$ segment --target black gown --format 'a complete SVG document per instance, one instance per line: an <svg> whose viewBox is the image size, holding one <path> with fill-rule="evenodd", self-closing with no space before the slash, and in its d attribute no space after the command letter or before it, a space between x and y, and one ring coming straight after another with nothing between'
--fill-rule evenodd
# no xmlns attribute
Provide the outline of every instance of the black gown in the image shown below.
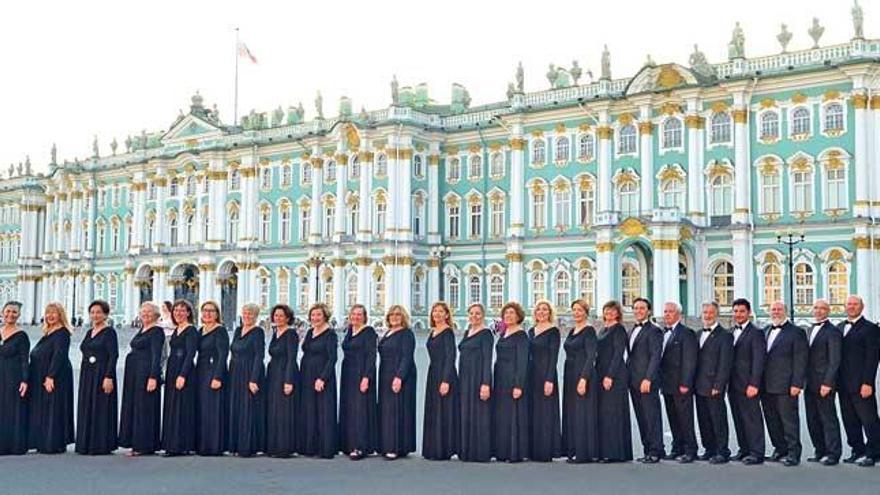
<svg viewBox="0 0 880 495"><path fill-rule="evenodd" d="M416 398L417 372L414 360L415 336L409 327L390 334L386 334L379 340L378 347L380 358L378 385L379 427L379 453L404 456L416 450ZM402 383L399 393L393 393L392 386L394 378L400 378Z"/></svg>
<svg viewBox="0 0 880 495"><path fill-rule="evenodd" d="M359 450L364 456L376 453L377 431L376 360L377 352L377 334L371 326L365 326L354 336L350 326L342 343L343 357L340 384L339 419L339 439L342 452L349 453ZM368 379L369 387L365 394L360 392L360 383L363 377Z"/></svg>
<svg viewBox="0 0 880 495"><path fill-rule="evenodd" d="M70 333L66 328L60 328L50 334L42 337L31 351L30 360L28 395L30 399L28 411L29 415L29 447L34 448L41 453L66 453L67 445L75 442L73 408L74 399L72 366L69 359ZM48 394L43 385L44 381L48 376L54 379L54 391Z"/></svg>
<svg viewBox="0 0 880 495"><path fill-rule="evenodd" d="M616 324L603 330L598 336L597 349L598 396L599 458L608 461L629 461L633 459L631 432L631 423L629 407L628 374L623 358L627 345L627 333L623 325ZM605 376L613 379L611 390L606 391L602 385Z"/></svg>
<svg viewBox="0 0 880 495"><path fill-rule="evenodd" d="M194 452L196 448L196 417L197 379L194 372L194 365L199 343L199 333L195 326L190 325L180 333L176 328L169 340L169 355L165 370L165 384L163 410L162 446L167 454L186 454ZM178 377L183 377L185 381L184 387L179 391L175 385Z"/></svg>
<svg viewBox="0 0 880 495"><path fill-rule="evenodd" d="M302 342L303 354L300 365L301 380L300 395L301 419L298 433L299 441L299 454L331 458L335 456L339 448L337 437L337 391L336 368L338 339L334 330L328 328L315 338L313 329L309 329ZM324 389L320 393L315 390L315 381L320 378L324 381Z"/></svg>
<svg viewBox="0 0 880 495"><path fill-rule="evenodd" d="M422 443L422 457L431 460L447 460L458 453L458 444L460 433L460 416L458 376L456 370L456 345L454 333L450 327L435 336L430 332L426 344L430 362L427 376L424 407L424 419ZM449 383L449 390L446 396L440 396L439 389L441 382Z"/></svg>
<svg viewBox="0 0 880 495"><path fill-rule="evenodd" d="M196 414L196 454L206 456L222 455L227 449L228 407L227 392L229 385L227 381L227 361L229 353L229 339L228 330L221 325L208 333L200 333L196 369L197 389ZM215 379L221 382L221 387L215 391L209 384Z"/></svg>
<svg viewBox="0 0 880 495"><path fill-rule="evenodd" d="M0 455L19 455L24 454L28 451L27 394L23 399L19 392L20 384L28 381L30 341L26 333L20 330L15 333L0 343Z"/></svg>
<svg viewBox="0 0 880 495"><path fill-rule="evenodd" d="M564 454L569 458L581 462L588 462L599 458L598 405L598 389L601 385L596 369L597 337L595 329L591 326L587 326L577 333L570 332L564 343L566 358L564 363L562 443ZM577 393L577 385L580 379L586 379L587 391L583 397Z"/></svg>
<svg viewBox="0 0 880 495"><path fill-rule="evenodd" d="M530 360L529 375L531 420L530 439L531 460L541 462L549 462L560 455L561 439L560 407L557 364L561 338L559 328L551 327L536 336L535 328L529 329L530 349ZM544 396L544 382L553 382L553 393L549 396Z"/></svg>
<svg viewBox="0 0 880 495"><path fill-rule="evenodd" d="M80 454L93 455L106 455L117 449L118 396L117 389L116 369L119 351L117 334L113 326L107 326L94 337L91 331L87 332L80 346L82 355L77 406L76 440L75 451ZM112 379L113 389L110 394L106 394L103 389L104 379Z"/></svg>
<svg viewBox="0 0 880 495"><path fill-rule="evenodd" d="M231 353L229 368L229 436L228 451L243 457L249 457L265 451L266 439L266 393L264 380L265 334L261 327L255 326L243 337L241 327L236 329L230 349ZM259 388L257 394L252 394L249 387L250 382L256 383Z"/></svg>
<svg viewBox="0 0 880 495"><path fill-rule="evenodd" d="M274 332L269 347L270 360L267 370L267 386L266 390L267 410L267 440L266 451L268 455L278 457L288 457L294 454L297 449L298 402L297 397L300 385L297 358L299 343L299 339L295 329L289 327L280 337ZM293 392L289 395L284 395L284 384L293 385Z"/></svg>
<svg viewBox="0 0 880 495"><path fill-rule="evenodd" d="M128 448L139 454L151 454L160 449L161 395L161 364L162 350L165 340L164 330L158 325L136 333L130 344L131 349L125 361L122 402L120 420L119 445ZM157 384L156 390L147 393L147 383L149 379L155 379Z"/></svg>
<svg viewBox="0 0 880 495"><path fill-rule="evenodd" d="M498 461L519 462L529 457L529 394L528 379L529 357L529 338L525 331L518 331L512 334L499 338L496 344L496 360L494 368L494 388L493 392L494 414L494 455ZM515 387L523 391L519 399L513 399L512 392Z"/></svg>
<svg viewBox="0 0 880 495"><path fill-rule="evenodd" d="M480 388L484 385L492 387L492 359L494 339L491 330L483 329L469 337L466 332L459 344L459 373L460 431L458 454L459 460L473 462L489 462L492 456L492 402L494 398L491 393L489 400L484 401L480 399Z"/></svg>

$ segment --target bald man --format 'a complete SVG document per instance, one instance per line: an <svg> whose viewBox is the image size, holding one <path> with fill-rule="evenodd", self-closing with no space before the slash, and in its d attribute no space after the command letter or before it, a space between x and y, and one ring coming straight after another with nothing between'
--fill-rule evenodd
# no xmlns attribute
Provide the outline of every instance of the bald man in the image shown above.
<svg viewBox="0 0 880 495"><path fill-rule="evenodd" d="M804 397L808 430L816 453L807 460L829 466L838 464L841 454L841 434L835 399L837 387L837 378L841 360L842 332L828 320L830 305L825 299L817 299L813 305L814 322L807 331L809 347L808 362Z"/></svg>
<svg viewBox="0 0 880 495"><path fill-rule="evenodd" d="M666 302L663 310L664 330L661 363L661 371L662 393L673 438L671 453L667 458L672 458L683 464L693 463L696 458L697 446L694 424L694 389L699 347L699 341L694 331L681 322L681 306L675 302Z"/></svg>

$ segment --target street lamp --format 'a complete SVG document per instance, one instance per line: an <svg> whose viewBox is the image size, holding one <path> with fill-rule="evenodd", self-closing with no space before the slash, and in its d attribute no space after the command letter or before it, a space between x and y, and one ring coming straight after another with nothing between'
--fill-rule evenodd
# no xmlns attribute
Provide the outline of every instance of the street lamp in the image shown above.
<svg viewBox="0 0 880 495"><path fill-rule="evenodd" d="M443 270L442 261L451 254L451 248L447 246L438 246L431 249L431 256L439 260L438 266L439 276L439 299L443 302L445 299L445 293L444 272Z"/></svg>
<svg viewBox="0 0 880 495"><path fill-rule="evenodd" d="M319 290L320 270L322 266L326 259L325 255L318 255L313 258L313 262L316 266L315 287L315 303L320 302L321 298L320 297Z"/></svg>
<svg viewBox="0 0 880 495"><path fill-rule="evenodd" d="M76 322L76 284L78 273L75 268L69 272L72 276L72 297L71 320L71 326L76 327L75 320Z"/></svg>
<svg viewBox="0 0 880 495"><path fill-rule="evenodd" d="M777 233L777 243L783 244L788 246L788 261L789 287L790 320L794 323L795 310L794 289L794 279L795 275L793 271L793 252L794 246L804 242L805 237L803 232L796 236L793 231L789 230L786 234Z"/></svg>

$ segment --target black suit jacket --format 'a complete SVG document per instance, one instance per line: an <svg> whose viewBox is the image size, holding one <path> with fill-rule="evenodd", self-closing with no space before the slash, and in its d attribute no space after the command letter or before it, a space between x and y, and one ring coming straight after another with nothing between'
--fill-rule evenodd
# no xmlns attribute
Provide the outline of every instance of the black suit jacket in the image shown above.
<svg viewBox="0 0 880 495"><path fill-rule="evenodd" d="M874 385L878 366L880 342L880 328L875 324L861 317L842 340L842 355L839 379L839 387L841 391L852 394L859 393L862 384ZM845 320L837 324L842 336L846 322Z"/></svg>
<svg viewBox="0 0 880 495"><path fill-rule="evenodd" d="M718 390L722 395L725 391L730 377L734 350L732 333L731 333L720 325L710 332L703 345L699 350L695 387L697 395L709 397L713 389ZM698 334L698 346L700 335Z"/></svg>
<svg viewBox="0 0 880 495"><path fill-rule="evenodd" d="M680 385L693 389L696 371L699 345L697 337L693 330L679 322L673 330L662 356L661 363L661 371L662 393L669 395L678 395ZM689 393L694 392L690 389Z"/></svg>
<svg viewBox="0 0 880 495"><path fill-rule="evenodd" d="M817 332L810 346L809 340L813 327L807 328L807 334L809 349L809 353L806 384L806 390L811 392L818 393L822 384L835 389L837 382L838 372L841 363L842 341L842 332L827 319Z"/></svg>
<svg viewBox="0 0 880 495"><path fill-rule="evenodd" d="M782 326L771 346L767 351L763 379L765 393L774 394L788 394L791 387L804 388L809 349L806 334L803 330L787 320ZM764 330L769 341L771 325Z"/></svg>
<svg viewBox="0 0 880 495"><path fill-rule="evenodd" d="M766 351L766 343L763 331L749 321L745 326L739 338L734 345L733 361L729 386L737 393L744 394L746 389L750 385L760 389L762 385L762 381Z"/></svg>
<svg viewBox="0 0 880 495"><path fill-rule="evenodd" d="M663 335L661 329L648 320L641 329L633 342L628 355L627 365L630 375L630 385L636 388L640 387L642 380L647 379L652 382L652 390L656 390L660 385L659 374L662 350Z"/></svg>

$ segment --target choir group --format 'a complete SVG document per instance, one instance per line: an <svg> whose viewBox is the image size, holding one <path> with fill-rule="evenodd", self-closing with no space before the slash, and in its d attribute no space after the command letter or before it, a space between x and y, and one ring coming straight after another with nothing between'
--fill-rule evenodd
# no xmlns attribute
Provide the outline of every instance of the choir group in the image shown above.
<svg viewBox="0 0 880 495"><path fill-rule="evenodd" d="M713 302L702 305L702 330L685 327L677 302L664 303L660 325L651 322L651 302L641 297L631 305L635 323L629 331L622 323L623 307L613 300L603 305L601 330L588 324L589 304L579 299L571 304L574 327L565 337L555 325L554 305L544 300L535 304L532 328L524 329L525 310L516 301L503 305L500 337L486 326L484 306L475 303L467 309L468 326L457 343L449 307L441 301L431 307L421 457L434 460L544 462L563 457L572 463L632 461L630 406L634 410L644 454L638 461L650 464L666 459L688 464L698 459L719 465L736 459L750 466L772 460L792 467L801 461L799 395L804 395L807 425L815 453L807 460L834 466L843 457L837 402L852 455L843 461L867 467L880 460L880 424L874 387L880 352L880 328L862 316L864 305L857 295L846 301L847 318L835 326L828 319L829 303L818 299L813 306L814 324L804 330L788 320L782 302L770 305L771 324L761 329L753 323L749 300L734 301L732 328L719 326L719 306ZM61 453L72 443L79 454L109 454L122 446L130 455L220 455L289 457L295 455L331 458L341 452L355 460L376 454L392 460L416 452L416 339L405 307L393 305L384 317L386 330L381 336L371 327L365 306L352 306L341 347L326 305L314 304L307 314L310 327L300 342L291 308L279 304L271 309L272 334L265 365L266 338L258 320L260 309L255 303L243 306L240 326L230 335L220 319L219 305L209 300L199 307L202 326L196 329L194 307L182 299L172 305L173 330L167 344L157 304L144 302L138 314L144 325L133 337L125 361L118 406L117 333L108 321L109 305L98 299L89 306L91 325L81 342L82 359L78 389L74 390L73 369L68 356L72 330L62 306L54 302L45 307L42 337L32 349L27 334L18 327L19 303L4 305L0 365L0 454ZM740 452L733 456L728 446L728 403ZM673 439L669 450L664 444L661 398ZM560 347L565 353L562 380L556 371ZM765 458L765 424L774 452ZM698 456L694 414L704 452ZM343 354L340 377L336 365L340 346Z"/></svg>

